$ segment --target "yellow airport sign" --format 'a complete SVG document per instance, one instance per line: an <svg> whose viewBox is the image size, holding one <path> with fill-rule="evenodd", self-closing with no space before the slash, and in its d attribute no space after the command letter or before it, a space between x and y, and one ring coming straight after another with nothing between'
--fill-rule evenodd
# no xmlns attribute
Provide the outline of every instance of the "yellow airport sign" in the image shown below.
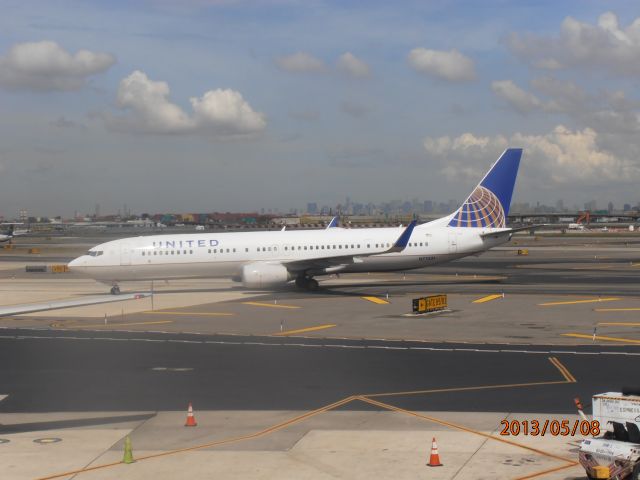
<svg viewBox="0 0 640 480"><path fill-rule="evenodd" d="M447 295L442 294L440 295L436 295L418 298L413 300L413 313L426 313L443 310L448 307L447 299Z"/></svg>

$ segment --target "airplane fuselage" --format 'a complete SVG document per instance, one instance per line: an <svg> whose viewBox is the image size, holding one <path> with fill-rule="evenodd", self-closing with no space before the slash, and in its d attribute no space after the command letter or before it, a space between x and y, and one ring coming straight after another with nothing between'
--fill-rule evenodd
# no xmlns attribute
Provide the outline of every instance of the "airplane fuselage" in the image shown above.
<svg viewBox="0 0 640 480"><path fill-rule="evenodd" d="M250 264L288 265L297 261L310 261L329 257L352 257L350 261L313 273L317 275L332 273L399 271L419 268L481 252L506 241L509 237L489 238L480 235L505 229L474 229L436 226L432 228L425 224L415 228L405 249L397 253L385 253L402 232L401 228L332 229L320 230L177 234L134 237L107 242L92 248L90 252L70 263L71 269L106 283L117 283L122 281L188 278L229 278L240 279L243 267Z"/></svg>

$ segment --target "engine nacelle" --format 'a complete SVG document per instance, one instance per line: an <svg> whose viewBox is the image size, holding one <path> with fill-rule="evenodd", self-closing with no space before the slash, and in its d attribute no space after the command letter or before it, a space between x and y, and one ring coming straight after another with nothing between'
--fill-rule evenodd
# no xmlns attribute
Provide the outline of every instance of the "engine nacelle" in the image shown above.
<svg viewBox="0 0 640 480"><path fill-rule="evenodd" d="M259 263L254 263L246 265L242 268L241 281L246 288L267 288L285 284L293 278L285 267L279 264Z"/></svg>

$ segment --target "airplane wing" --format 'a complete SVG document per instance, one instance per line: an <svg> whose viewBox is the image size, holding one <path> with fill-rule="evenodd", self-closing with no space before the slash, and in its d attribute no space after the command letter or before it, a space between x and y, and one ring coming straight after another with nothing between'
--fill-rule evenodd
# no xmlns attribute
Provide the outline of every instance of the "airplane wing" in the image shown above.
<svg viewBox="0 0 640 480"><path fill-rule="evenodd" d="M319 257L283 262L283 265L291 272L299 272L309 270L332 268L350 264L357 263L359 258L363 257L379 255L390 253L397 253L403 251L406 247L417 222L414 220L406 227L398 238L389 249L382 251L371 252L343 255L334 255L323 257Z"/></svg>
<svg viewBox="0 0 640 480"><path fill-rule="evenodd" d="M532 230L545 226L548 226L548 224L536 224L538 225L533 225L508 229L495 232L491 232L485 233L480 235L481 238L498 238L502 236L512 235L513 233L521 231Z"/></svg>
<svg viewBox="0 0 640 480"><path fill-rule="evenodd" d="M0 317L17 315L61 309L122 301L144 298L149 296L149 293L134 293L122 295L107 295L85 298L75 298L30 304L23 304L0 307Z"/></svg>

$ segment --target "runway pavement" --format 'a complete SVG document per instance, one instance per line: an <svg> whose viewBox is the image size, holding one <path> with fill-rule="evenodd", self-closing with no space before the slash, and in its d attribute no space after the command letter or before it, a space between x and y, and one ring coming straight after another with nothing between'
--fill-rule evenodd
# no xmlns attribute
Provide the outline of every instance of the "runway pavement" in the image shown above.
<svg viewBox="0 0 640 480"><path fill-rule="evenodd" d="M573 398L578 395L586 398L596 391L622 387L629 382L628 372L640 366L640 351L626 347L595 347L565 348L537 346L450 344L433 344L418 342L351 341L280 338L102 332L69 332L4 330L0 339L0 384L9 396L0 405L2 412L89 411L140 411L181 410L190 400L205 410L307 410L354 395L389 394L397 405L414 410L552 412L574 413ZM437 396L406 393L434 389L454 389ZM557 358L570 373L568 378L549 358ZM471 396L465 388L479 387ZM518 388L505 385L531 384Z"/></svg>

